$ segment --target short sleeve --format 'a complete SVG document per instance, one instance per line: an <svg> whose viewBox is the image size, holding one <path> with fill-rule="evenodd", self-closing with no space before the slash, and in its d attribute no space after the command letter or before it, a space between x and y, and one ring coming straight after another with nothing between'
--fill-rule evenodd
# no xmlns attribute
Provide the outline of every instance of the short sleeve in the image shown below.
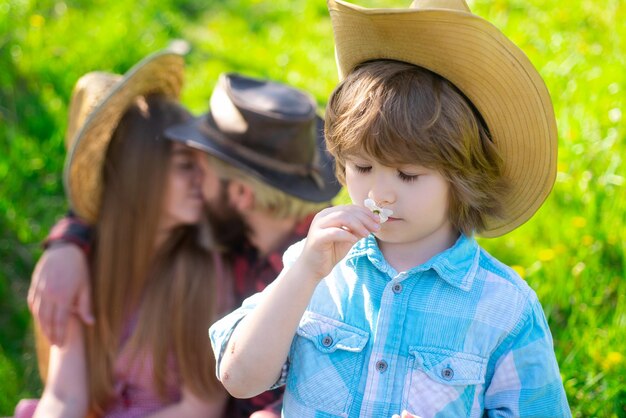
<svg viewBox="0 0 626 418"><path fill-rule="evenodd" d="M292 245L287 249L283 255L283 261L284 269L290 268L295 262L302 252L306 243L306 237L298 242Z"/></svg>
<svg viewBox="0 0 626 418"><path fill-rule="evenodd" d="M494 357L495 364L492 378L485 392L485 408L490 416L509 415L513 416L570 417L571 413L565 393L554 351L552 337L542 308L533 291L518 325L502 344Z"/></svg>

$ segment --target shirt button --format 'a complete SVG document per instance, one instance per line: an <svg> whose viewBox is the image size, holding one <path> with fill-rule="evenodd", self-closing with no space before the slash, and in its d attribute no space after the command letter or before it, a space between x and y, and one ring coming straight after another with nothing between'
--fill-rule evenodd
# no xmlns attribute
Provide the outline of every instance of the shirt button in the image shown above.
<svg viewBox="0 0 626 418"><path fill-rule="evenodd" d="M443 379L448 380L448 381L452 379L454 375L454 371L449 367L447 367L442 370L441 375Z"/></svg>
<svg viewBox="0 0 626 418"><path fill-rule="evenodd" d="M330 347L332 345L333 341L332 337L328 336L325 336L322 341L322 345L326 347Z"/></svg>
<svg viewBox="0 0 626 418"><path fill-rule="evenodd" d="M399 283L397 283L393 285L392 289L395 294L397 294L401 293L402 289L402 285Z"/></svg>
<svg viewBox="0 0 626 418"><path fill-rule="evenodd" d="M376 364L376 369L381 373L382 373L386 371L388 366L387 362L384 360L378 360Z"/></svg>

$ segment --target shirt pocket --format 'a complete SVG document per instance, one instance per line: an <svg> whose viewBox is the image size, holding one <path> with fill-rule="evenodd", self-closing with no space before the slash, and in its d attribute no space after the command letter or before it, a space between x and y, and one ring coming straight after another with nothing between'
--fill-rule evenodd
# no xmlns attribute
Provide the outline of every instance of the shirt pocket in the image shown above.
<svg viewBox="0 0 626 418"><path fill-rule="evenodd" d="M290 362L287 380L287 390L297 401L314 410L335 415L344 415L348 413L355 387L359 382L363 360L363 350L369 338L369 333L335 319L307 311L300 322L290 355Z"/></svg>
<svg viewBox="0 0 626 418"><path fill-rule="evenodd" d="M465 417L471 416L476 391L484 389L487 359L478 355L433 347L416 347L409 347L408 367L403 392L402 408L423 418L431 417L445 410L445 415L436 416ZM482 416L480 411L477 416Z"/></svg>

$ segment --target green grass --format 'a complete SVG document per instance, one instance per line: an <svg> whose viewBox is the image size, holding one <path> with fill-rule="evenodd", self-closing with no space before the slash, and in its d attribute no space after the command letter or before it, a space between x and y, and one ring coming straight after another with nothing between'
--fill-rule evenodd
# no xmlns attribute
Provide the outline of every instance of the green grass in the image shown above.
<svg viewBox="0 0 626 418"><path fill-rule="evenodd" d="M126 2L95 0L54 1L11 0L0 2L0 415L9 415L20 397L38 396L41 389L37 376L25 296L32 268L40 253L39 242L66 207L61 180L67 105L73 84L81 74L97 69L122 73L143 56L166 45L173 38L185 38L193 44L182 101L196 113L204 111L217 76L221 71L234 71L281 80L311 91L322 108L337 79L333 53L333 40L325 2L299 0L163 1L149 0ZM575 417L626 417L626 277L625 272L626 200L623 159L626 154L626 70L626 9L626 2L619 0L562 2L554 0L476 0L470 3L474 12L490 20L525 51L545 79L552 96L559 127L559 173L552 195L532 220L508 236L481 242L489 251L518 270L540 296L550 324L565 386ZM388 0L358 2L366 6L404 7L409 1Z"/></svg>

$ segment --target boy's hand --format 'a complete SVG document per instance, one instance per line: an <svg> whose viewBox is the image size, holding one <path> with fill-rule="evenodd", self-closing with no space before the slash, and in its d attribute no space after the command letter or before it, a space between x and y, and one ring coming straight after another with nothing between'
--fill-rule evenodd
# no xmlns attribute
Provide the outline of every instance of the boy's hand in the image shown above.
<svg viewBox="0 0 626 418"><path fill-rule="evenodd" d="M376 231L380 228L380 218L368 209L354 205L346 205L324 209L315 216L310 228L303 251L297 262L305 269L313 273L318 280L327 276L335 265L346 256L351 247L359 240Z"/></svg>
<svg viewBox="0 0 626 418"><path fill-rule="evenodd" d="M395 414L391 417L394 418L421 418L421 417L409 413L405 410L403 410L401 415Z"/></svg>

